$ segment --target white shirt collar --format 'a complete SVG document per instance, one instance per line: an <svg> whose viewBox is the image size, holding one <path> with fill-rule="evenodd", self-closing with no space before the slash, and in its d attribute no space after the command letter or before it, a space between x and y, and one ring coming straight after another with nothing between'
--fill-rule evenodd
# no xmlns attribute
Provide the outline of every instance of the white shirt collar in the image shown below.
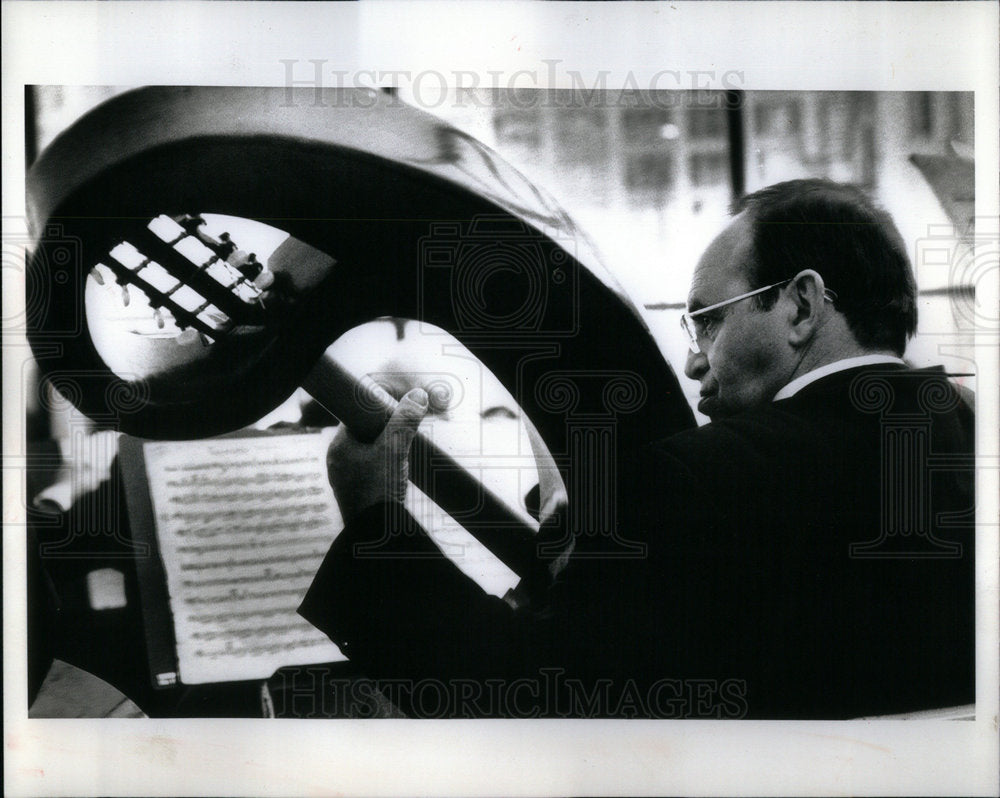
<svg viewBox="0 0 1000 798"><path fill-rule="evenodd" d="M789 398L811 383L824 377L837 372L861 366L883 364L894 364L905 365L904 361L897 357L873 354L842 359L825 365L804 374L793 380L786 385L773 397L773 401Z"/></svg>

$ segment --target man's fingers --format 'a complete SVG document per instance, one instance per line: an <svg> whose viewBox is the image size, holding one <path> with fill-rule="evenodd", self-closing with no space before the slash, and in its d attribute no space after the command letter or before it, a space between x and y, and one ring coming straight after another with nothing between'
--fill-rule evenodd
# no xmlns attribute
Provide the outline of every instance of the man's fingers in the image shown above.
<svg viewBox="0 0 1000 798"><path fill-rule="evenodd" d="M400 401L389 420L386 430L394 447L401 453L408 452L410 446L421 422L428 410L428 396L425 390L421 388L416 388L409 391Z"/></svg>

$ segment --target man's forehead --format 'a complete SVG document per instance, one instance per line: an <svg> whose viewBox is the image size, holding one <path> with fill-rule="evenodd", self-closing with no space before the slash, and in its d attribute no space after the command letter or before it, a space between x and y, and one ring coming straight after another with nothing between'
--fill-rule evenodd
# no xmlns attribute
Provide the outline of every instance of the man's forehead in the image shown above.
<svg viewBox="0 0 1000 798"><path fill-rule="evenodd" d="M700 259L695 269L688 297L688 308L693 310L724 300L747 289L749 284L747 274L751 242L751 229L750 222L745 213L741 213L714 239Z"/></svg>

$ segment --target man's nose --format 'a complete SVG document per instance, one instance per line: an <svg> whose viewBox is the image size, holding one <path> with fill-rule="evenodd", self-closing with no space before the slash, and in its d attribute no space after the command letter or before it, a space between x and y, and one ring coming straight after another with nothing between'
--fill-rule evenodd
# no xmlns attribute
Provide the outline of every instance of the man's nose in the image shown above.
<svg viewBox="0 0 1000 798"><path fill-rule="evenodd" d="M697 353L689 351L687 357L685 364L684 373L689 379L698 380L706 373L709 367L708 360L704 353Z"/></svg>

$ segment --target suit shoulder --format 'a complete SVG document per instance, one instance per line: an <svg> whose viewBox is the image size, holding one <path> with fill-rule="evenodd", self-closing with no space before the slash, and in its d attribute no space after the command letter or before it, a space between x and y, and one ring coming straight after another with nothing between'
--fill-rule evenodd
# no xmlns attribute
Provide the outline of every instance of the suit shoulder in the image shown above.
<svg viewBox="0 0 1000 798"><path fill-rule="evenodd" d="M742 474L753 473L754 469L766 468L776 461L787 459L790 454L810 445L822 432L822 422L776 404L754 410L732 418L719 420L698 428L683 431L651 445L648 454L656 465L673 462L697 477L718 478L727 473Z"/></svg>
<svg viewBox="0 0 1000 798"><path fill-rule="evenodd" d="M718 420L700 427L682 431L655 444L664 451L677 453L693 450L705 450L714 451L754 443L764 438L786 433L816 423L793 408L776 403L745 412L737 416Z"/></svg>

